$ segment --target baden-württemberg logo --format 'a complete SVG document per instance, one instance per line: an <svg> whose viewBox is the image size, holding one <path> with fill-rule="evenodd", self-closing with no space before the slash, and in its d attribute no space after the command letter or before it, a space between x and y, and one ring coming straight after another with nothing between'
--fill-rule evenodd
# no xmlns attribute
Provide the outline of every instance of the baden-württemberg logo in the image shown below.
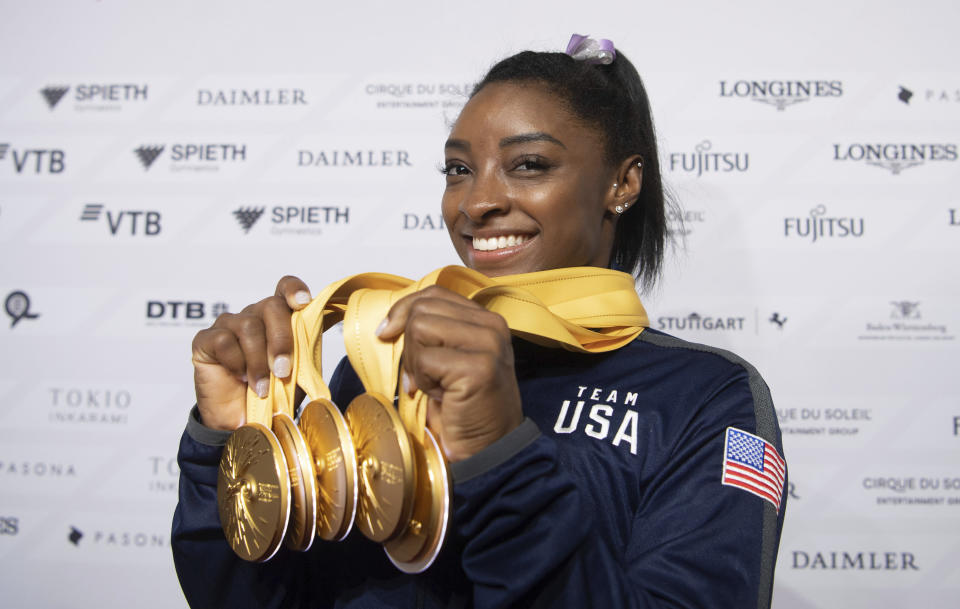
<svg viewBox="0 0 960 609"><path fill-rule="evenodd" d="M72 89L72 98L74 102L74 109L80 111L117 111L122 109L123 104L128 102L147 101L148 97L148 84L120 83L92 84L85 83L72 86L60 84L49 85L40 90L41 95L52 112Z"/></svg>
<svg viewBox="0 0 960 609"><path fill-rule="evenodd" d="M863 217L849 217L827 216L827 207L822 204L810 210L809 217L784 217L784 238L792 238L809 239L812 244L823 239L861 238L864 234L865 222Z"/></svg>
<svg viewBox="0 0 960 609"><path fill-rule="evenodd" d="M863 332L858 336L858 340L911 341L917 342L946 341L952 341L956 338L949 330L947 324L935 319L931 320L924 318L921 306L922 302L910 299L889 301L890 308L886 319L881 318L865 324Z"/></svg>
<svg viewBox="0 0 960 609"><path fill-rule="evenodd" d="M837 98L843 95L843 84L840 80L742 80L732 81L720 80L720 98L731 98L736 97L770 105L778 111L783 111L789 106L819 98Z"/></svg>
<svg viewBox="0 0 960 609"><path fill-rule="evenodd" d="M839 162L854 161L889 170L893 175L897 175L906 169L919 166L931 162L954 162L958 160L957 145L952 143L878 143L865 143L833 144L833 160Z"/></svg>
<svg viewBox="0 0 960 609"><path fill-rule="evenodd" d="M700 177L705 174L739 172L746 172L749 168L749 152L728 152L714 151L712 141L704 140L696 145L693 151L688 153L670 153L669 160L669 171L674 172L682 172Z"/></svg>

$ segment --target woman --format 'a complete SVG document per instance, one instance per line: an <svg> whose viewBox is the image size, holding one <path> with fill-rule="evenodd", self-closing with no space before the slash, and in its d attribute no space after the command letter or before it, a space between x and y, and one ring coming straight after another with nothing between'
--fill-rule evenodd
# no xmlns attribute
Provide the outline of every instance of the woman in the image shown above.
<svg viewBox="0 0 960 609"><path fill-rule="evenodd" d="M781 489L762 492L726 481L732 427L781 454L779 430L767 387L751 366L729 353L682 341L648 329L626 347L606 354L578 354L512 339L504 319L443 288L429 288L397 302L377 332L382 341L405 335L403 385L408 390L419 388L432 397L428 420L451 464L454 481L453 530L437 562L421 576L407 576L394 569L378 546L355 533L341 544L317 543L307 555L282 551L266 564L247 563L234 556L224 540L216 510L217 465L227 433L242 424L246 385L264 395L270 370L282 377L289 375L292 346L289 316L311 300L306 284L288 276L280 281L275 295L219 320L196 336L193 347L198 401L180 446L181 495L174 521L174 554L183 590L194 607L459 606L768 607L785 502ZM649 106L638 74L623 54L603 65L603 44L574 40L589 49L578 54L524 52L499 62L478 85L446 140L442 212L453 243L464 264L491 277L574 266L612 267L631 271L649 287L659 274L666 233L663 195ZM342 362L330 384L337 404L346 404L363 389L348 364Z"/></svg>

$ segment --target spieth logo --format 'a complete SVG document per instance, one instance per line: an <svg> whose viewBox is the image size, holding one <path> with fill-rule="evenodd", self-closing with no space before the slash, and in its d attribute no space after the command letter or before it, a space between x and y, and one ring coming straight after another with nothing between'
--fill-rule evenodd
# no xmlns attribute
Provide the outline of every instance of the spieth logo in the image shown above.
<svg viewBox="0 0 960 609"><path fill-rule="evenodd" d="M719 152L712 152L712 144L709 140L705 140L695 146L694 153L670 153L670 171L681 171L687 173L695 173L697 178L706 173L746 172L749 167L749 153Z"/></svg>
<svg viewBox="0 0 960 609"><path fill-rule="evenodd" d="M197 106L270 106L307 105L304 91L300 89L279 88L275 89L266 88L262 89L199 89L197 93Z"/></svg>
<svg viewBox="0 0 960 609"><path fill-rule="evenodd" d="M141 146L133 150L145 170L149 170L154 162L164 150L164 146Z"/></svg>
<svg viewBox="0 0 960 609"><path fill-rule="evenodd" d="M59 102L66 94L69 90L70 86L48 86L40 91L40 92L51 110L53 110Z"/></svg>
<svg viewBox="0 0 960 609"><path fill-rule="evenodd" d="M843 93L842 86L842 81L793 81L789 80L755 81L739 80L734 82L720 81L720 97L736 97L748 99L773 106L779 111L783 111L789 106L803 102L807 102L814 98L831 97L841 97Z"/></svg>
<svg viewBox="0 0 960 609"><path fill-rule="evenodd" d="M821 204L811 210L808 218L790 217L784 219L784 237L789 238L809 238L812 244L824 238L861 238L864 233L864 219L849 217L826 217L826 207Z"/></svg>
<svg viewBox="0 0 960 609"><path fill-rule="evenodd" d="M956 144L915 144L893 143L876 143L872 144L855 143L847 145L833 144L833 161L848 161L863 162L869 165L886 169L894 175L899 175L903 170L921 165L927 162L955 162L958 157Z"/></svg>
<svg viewBox="0 0 960 609"><path fill-rule="evenodd" d="M265 211L265 207L253 208L255 207L241 207L234 211L233 214L244 231L246 235L252 227L259 219Z"/></svg>
<svg viewBox="0 0 960 609"><path fill-rule="evenodd" d="M658 329L672 331L720 331L724 330L735 331L743 331L746 317L724 317L702 316L694 311L685 317L662 316L658 318Z"/></svg>
<svg viewBox="0 0 960 609"><path fill-rule="evenodd" d="M371 149L343 150L308 150L300 149L298 153L298 159L297 166L302 167L411 167L412 164L409 159L409 152L405 150L375 150Z"/></svg>
<svg viewBox="0 0 960 609"><path fill-rule="evenodd" d="M148 86L144 84L80 84L75 87L73 99L77 104L74 109L81 110L97 110L102 111L119 110L121 102L140 101L146 101L148 94ZM41 95L52 111L72 88L66 85L50 85L40 90Z"/></svg>
<svg viewBox="0 0 960 609"><path fill-rule="evenodd" d="M895 301L890 303L893 307L891 314L891 319L920 319L921 315L919 309L919 302L903 301Z"/></svg>
<svg viewBox="0 0 960 609"><path fill-rule="evenodd" d="M0 143L0 162L7 157L8 152L12 152L12 157L15 173L20 174L32 174L36 175L45 174L55 175L63 173L65 166L65 152L61 149L39 149L35 148L16 150L8 143Z"/></svg>
<svg viewBox="0 0 960 609"><path fill-rule="evenodd" d="M84 207L79 219L82 222L99 222L101 217L105 218L108 230L111 236L115 236L119 233L125 235L150 237L159 235L162 229L161 224L162 216L159 211L147 210L105 210L104 204L98 203L87 203Z"/></svg>
<svg viewBox="0 0 960 609"><path fill-rule="evenodd" d="M11 328L15 327L20 320L27 319L36 319L41 314L31 312L30 309L31 304L30 299L27 293L18 290L8 294L5 300L4 307L7 314L11 319Z"/></svg>
<svg viewBox="0 0 960 609"><path fill-rule="evenodd" d="M171 170L176 171L186 170L205 171L218 171L220 163L231 162L246 162L246 144L220 143L198 144L182 144L178 143L170 146L170 154ZM133 151L143 166L145 171L149 170L156 160L165 151L166 145L143 145Z"/></svg>

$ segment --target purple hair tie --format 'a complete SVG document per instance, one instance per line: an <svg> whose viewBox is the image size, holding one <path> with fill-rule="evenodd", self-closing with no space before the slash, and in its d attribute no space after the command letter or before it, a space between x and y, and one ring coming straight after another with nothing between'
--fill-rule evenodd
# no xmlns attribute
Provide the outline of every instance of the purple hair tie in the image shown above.
<svg viewBox="0 0 960 609"><path fill-rule="evenodd" d="M586 35L573 34L567 46L565 53L569 55L576 60L584 61L591 64L598 64L609 65L614 61L616 54L614 45L610 40L604 39L597 40L590 38Z"/></svg>

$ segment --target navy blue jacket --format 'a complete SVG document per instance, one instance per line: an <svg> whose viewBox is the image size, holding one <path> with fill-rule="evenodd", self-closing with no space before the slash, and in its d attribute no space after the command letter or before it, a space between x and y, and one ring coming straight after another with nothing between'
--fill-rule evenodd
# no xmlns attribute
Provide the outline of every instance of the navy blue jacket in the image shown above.
<svg viewBox="0 0 960 609"><path fill-rule="evenodd" d="M422 575L403 575L388 561L381 547L355 531L341 544L317 540L307 554L282 549L269 563L247 563L234 555L223 538L216 507L217 463L227 434L202 427L193 411L179 449L180 497L173 521L173 553L181 586L192 607L468 607L769 608L786 495L779 506L741 489L721 484L726 429L731 426L764 438L782 455L780 432L767 386L753 367L731 353L690 343L649 329L625 348L607 354L581 354L546 348L515 339L516 370L527 420L517 429L472 458L453 465L454 513L451 533L436 563ZM349 365L341 363L330 386L341 408L363 389Z"/></svg>

